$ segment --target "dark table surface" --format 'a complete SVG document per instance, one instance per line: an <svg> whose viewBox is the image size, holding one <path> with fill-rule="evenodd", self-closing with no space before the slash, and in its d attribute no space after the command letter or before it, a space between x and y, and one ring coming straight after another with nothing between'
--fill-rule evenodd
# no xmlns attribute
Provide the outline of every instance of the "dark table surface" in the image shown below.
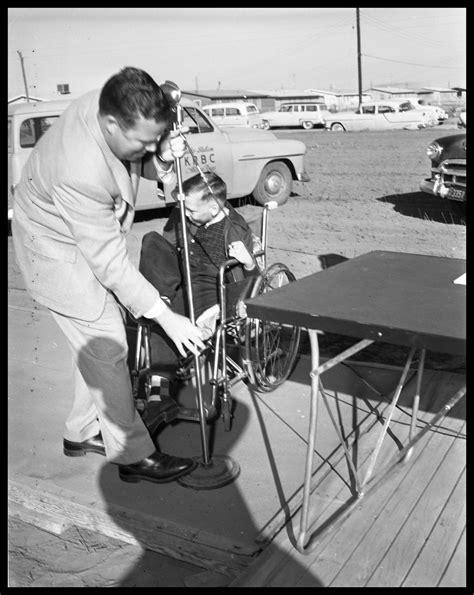
<svg viewBox="0 0 474 595"><path fill-rule="evenodd" d="M452 282L466 272L466 260L384 251L374 251L341 263L254 298L245 301L248 316L364 339L369 339L398 345L423 347L431 351L455 354L464 354L466 337L466 286Z"/></svg>

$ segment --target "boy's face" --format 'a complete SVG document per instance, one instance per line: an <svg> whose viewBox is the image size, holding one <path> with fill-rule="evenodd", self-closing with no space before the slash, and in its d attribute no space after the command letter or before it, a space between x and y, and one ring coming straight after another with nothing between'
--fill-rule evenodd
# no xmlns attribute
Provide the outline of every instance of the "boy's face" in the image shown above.
<svg viewBox="0 0 474 595"><path fill-rule="evenodd" d="M218 214L218 206L213 198L207 201L201 201L202 191L190 192L185 198L185 210L186 216L191 222L197 226L201 226L204 225L210 221Z"/></svg>

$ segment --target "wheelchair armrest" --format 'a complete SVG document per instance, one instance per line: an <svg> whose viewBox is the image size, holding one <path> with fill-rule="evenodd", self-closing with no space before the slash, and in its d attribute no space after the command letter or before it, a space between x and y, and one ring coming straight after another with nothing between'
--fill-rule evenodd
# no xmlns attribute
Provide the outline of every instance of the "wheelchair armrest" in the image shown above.
<svg viewBox="0 0 474 595"><path fill-rule="evenodd" d="M135 318L131 313L127 312L127 314L128 322L134 325L138 326L138 324L150 328L156 324L157 324L155 320L149 319L145 317Z"/></svg>

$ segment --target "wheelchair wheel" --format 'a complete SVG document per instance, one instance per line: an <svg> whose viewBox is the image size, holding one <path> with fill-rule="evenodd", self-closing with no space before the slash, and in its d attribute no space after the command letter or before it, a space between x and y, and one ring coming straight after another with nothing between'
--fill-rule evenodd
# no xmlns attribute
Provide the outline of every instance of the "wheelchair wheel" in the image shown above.
<svg viewBox="0 0 474 595"><path fill-rule="evenodd" d="M271 392L288 378L293 368L298 350L301 331L299 327L256 319L246 318L244 326L243 358L251 367L251 376L249 380L256 390L263 392ZM296 280L293 274L283 263L275 263L261 273L252 289L250 297L255 297Z"/></svg>

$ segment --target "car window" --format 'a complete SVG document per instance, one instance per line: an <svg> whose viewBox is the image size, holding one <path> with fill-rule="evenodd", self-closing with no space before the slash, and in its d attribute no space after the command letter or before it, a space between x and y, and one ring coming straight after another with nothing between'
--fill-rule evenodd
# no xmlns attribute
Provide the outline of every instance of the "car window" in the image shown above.
<svg viewBox="0 0 474 595"><path fill-rule="evenodd" d="M281 106L279 110L281 112L288 112L292 111L292 106Z"/></svg>
<svg viewBox="0 0 474 595"><path fill-rule="evenodd" d="M247 112L250 113L258 113L258 109L253 105L248 105L247 108Z"/></svg>
<svg viewBox="0 0 474 595"><path fill-rule="evenodd" d="M41 137L50 127L59 116L46 116L48 117L31 118L23 121L20 127L20 146L23 148L29 148L34 147Z"/></svg>
<svg viewBox="0 0 474 595"><path fill-rule="evenodd" d="M314 105L307 105L306 107L305 105L305 110L308 111L314 111L312 112L318 111L318 106Z"/></svg>
<svg viewBox="0 0 474 595"><path fill-rule="evenodd" d="M399 105L399 110L402 112L408 111L414 109L415 109L410 102L405 102Z"/></svg>
<svg viewBox="0 0 474 595"><path fill-rule="evenodd" d="M13 149L13 123L11 119L9 117L8 122L8 150L10 153Z"/></svg>
<svg viewBox="0 0 474 595"><path fill-rule="evenodd" d="M213 110L211 112L212 116L223 117L224 115L224 108L213 108Z"/></svg>
<svg viewBox="0 0 474 595"><path fill-rule="evenodd" d="M366 114L375 114L375 106L361 106L361 113Z"/></svg>
<svg viewBox="0 0 474 595"><path fill-rule="evenodd" d="M239 109L230 107L228 108L226 108L226 115L229 116L239 116L240 114L240 113Z"/></svg>
<svg viewBox="0 0 474 595"><path fill-rule="evenodd" d="M183 125L189 128L191 134L200 133L213 132L214 128L210 122L205 116L204 114L197 109L193 107L183 107Z"/></svg>
<svg viewBox="0 0 474 595"><path fill-rule="evenodd" d="M396 111L392 106L384 105L380 105L378 108L378 112L381 113L392 113Z"/></svg>

